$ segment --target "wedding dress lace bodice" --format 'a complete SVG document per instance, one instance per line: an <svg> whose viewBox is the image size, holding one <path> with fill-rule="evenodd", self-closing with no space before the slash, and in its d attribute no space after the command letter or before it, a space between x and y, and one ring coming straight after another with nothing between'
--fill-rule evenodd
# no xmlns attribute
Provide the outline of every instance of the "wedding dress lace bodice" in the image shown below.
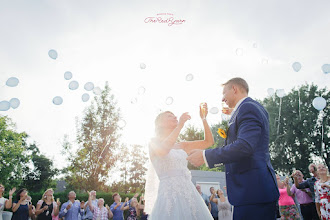
<svg viewBox="0 0 330 220"><path fill-rule="evenodd" d="M188 155L187 155L185 151L181 149L172 149L166 156L160 157L155 157L152 161L153 164L156 172L160 180L164 180L167 178L176 177L180 177L186 179L190 181L191 179L191 174L188 168L187 167L188 163L186 159Z"/></svg>

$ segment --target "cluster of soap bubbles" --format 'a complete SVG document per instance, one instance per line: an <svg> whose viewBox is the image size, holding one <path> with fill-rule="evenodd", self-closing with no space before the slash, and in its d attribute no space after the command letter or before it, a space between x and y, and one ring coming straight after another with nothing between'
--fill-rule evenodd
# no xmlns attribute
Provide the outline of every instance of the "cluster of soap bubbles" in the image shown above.
<svg viewBox="0 0 330 220"><path fill-rule="evenodd" d="M300 62L294 62L292 65L292 67L295 72L299 72L301 70L302 66ZM326 74L330 73L330 64L324 64L321 66L321 70L322 70L324 74Z"/></svg>
<svg viewBox="0 0 330 220"><path fill-rule="evenodd" d="M174 102L174 98L170 96L168 96L167 98L166 96L165 103L167 105L172 105ZM188 82L190 82L194 80L194 75L190 73L185 76L185 80Z"/></svg>
<svg viewBox="0 0 330 220"><path fill-rule="evenodd" d="M102 91L99 87L95 87L93 83L91 82L87 82L86 84L85 82L84 88L87 92L92 91L96 95L100 95ZM73 80L69 82L68 88L71 90L77 90L79 87L79 82L75 80ZM52 49L48 51L48 53L49 57L55 60L57 59L58 55L57 51L53 49ZM53 104L57 105L61 105L63 102L63 98L60 96L55 96L52 101L53 101ZM67 70L64 74L64 79L66 80L70 80L72 79L73 75L72 72L68 71ZM91 96L87 93L83 93L81 97L82 101L85 102L89 101L90 97ZM142 63L141 65L141 69L143 67Z"/></svg>
<svg viewBox="0 0 330 220"><path fill-rule="evenodd" d="M8 111L10 108L15 109L19 107L20 105L20 100L17 98L13 98L8 101L5 100L1 101L0 102L0 111ZM6 86L11 87L16 87L19 83L19 79L15 77L9 77L6 82Z"/></svg>
<svg viewBox="0 0 330 220"><path fill-rule="evenodd" d="M144 86L140 86L137 90L137 94L140 96L144 95L146 91L146 88ZM135 98L134 96L131 100L131 104L137 104L138 100L138 99L137 95Z"/></svg>
<svg viewBox="0 0 330 220"><path fill-rule="evenodd" d="M86 84L85 82L84 88L87 92L92 91L93 91L94 94L97 95L101 94L102 90L98 87L95 87L93 83L91 82L87 82ZM71 90L77 90L79 87L79 82L75 80L73 80L69 83L68 88ZM61 96L57 96L53 98L53 104L57 105L61 105L63 103L63 99ZM88 102L90 98L90 95L87 93L83 93L81 97L82 101L84 102ZM64 79L67 80L68 80L72 79L73 75L70 71L66 71L64 74Z"/></svg>
<svg viewBox="0 0 330 220"><path fill-rule="evenodd" d="M140 86L137 91L137 95L140 96L144 95L146 91L146 88L144 86ZM131 99L131 104L137 104L138 102L138 97L136 96ZM144 70L145 68L146 70L146 64L144 63L140 63L140 69Z"/></svg>

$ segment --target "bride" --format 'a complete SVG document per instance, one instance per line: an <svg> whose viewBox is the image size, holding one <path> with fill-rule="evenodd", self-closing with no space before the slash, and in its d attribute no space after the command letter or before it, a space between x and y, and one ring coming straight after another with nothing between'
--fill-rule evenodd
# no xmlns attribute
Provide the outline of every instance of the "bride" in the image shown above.
<svg viewBox="0 0 330 220"><path fill-rule="evenodd" d="M158 115L155 122L156 137L151 140L149 146L149 151L151 164L148 170L145 193L145 212L150 214L149 220L177 219L180 220L204 220L213 219L204 201L196 189L191 180L191 174L187 167L187 157L190 151L197 149L206 149L215 143L209 126L206 120L207 110L207 106L205 102L200 108L200 115L202 119L205 132L205 139L200 141L176 142L185 122L191 118L187 113L182 114L178 122L176 115L171 112L167 111Z"/></svg>

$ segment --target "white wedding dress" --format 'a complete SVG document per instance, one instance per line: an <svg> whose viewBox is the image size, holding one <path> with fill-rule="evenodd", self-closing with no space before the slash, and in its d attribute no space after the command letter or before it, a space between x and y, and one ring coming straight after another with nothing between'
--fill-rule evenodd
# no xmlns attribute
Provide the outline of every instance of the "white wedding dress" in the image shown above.
<svg viewBox="0 0 330 220"><path fill-rule="evenodd" d="M209 220L213 219L203 199L196 189L191 180L191 174L187 166L188 163L186 159L188 156L184 150L180 149L172 149L166 156L158 157L154 157L151 162L153 167L156 172L155 179L158 181L153 181L153 179L147 176L146 195L146 204L152 210L148 219L151 220ZM150 187L150 180L152 180L154 186ZM149 186L147 185L149 180ZM153 189L156 192L152 192ZM155 201L149 201L153 199Z"/></svg>

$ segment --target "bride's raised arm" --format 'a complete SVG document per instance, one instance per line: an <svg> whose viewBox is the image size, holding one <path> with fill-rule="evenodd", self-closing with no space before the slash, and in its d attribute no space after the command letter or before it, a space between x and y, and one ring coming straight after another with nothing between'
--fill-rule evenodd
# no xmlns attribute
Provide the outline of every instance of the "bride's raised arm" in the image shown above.
<svg viewBox="0 0 330 220"><path fill-rule="evenodd" d="M192 150L197 149L206 149L214 144L214 139L210 128L207 122L206 117L208 113L208 110L207 105L205 102L201 108L201 105L200 107L200 115L202 119L203 123L204 131L204 140L193 141L181 142L180 144L180 148L184 149L187 153L188 155ZM203 110L202 111L202 107L205 109Z"/></svg>
<svg viewBox="0 0 330 220"><path fill-rule="evenodd" d="M168 154L171 149L173 149L180 133L186 121L190 119L191 118L187 112L182 114L178 123L176 117L171 113L167 113L170 115L161 115L164 117L168 117L163 119L163 126L165 127L163 131L159 132L157 135L157 137L152 139L149 146L150 154L151 158L154 155L159 156L163 156ZM167 125L173 120L171 117L174 117L177 124L175 128L171 128L171 125Z"/></svg>

